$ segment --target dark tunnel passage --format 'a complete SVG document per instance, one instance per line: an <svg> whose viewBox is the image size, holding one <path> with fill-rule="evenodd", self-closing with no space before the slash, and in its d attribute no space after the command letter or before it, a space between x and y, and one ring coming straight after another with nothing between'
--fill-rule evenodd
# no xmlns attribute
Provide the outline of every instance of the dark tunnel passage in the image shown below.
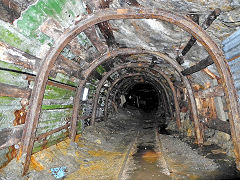
<svg viewBox="0 0 240 180"><path fill-rule="evenodd" d="M162 100L158 98L160 98L159 92L157 90L154 86L148 83L139 83L130 88L127 93L126 98L126 105L130 105L138 108L143 110L144 111L149 113L152 111L156 111L158 107Z"/></svg>

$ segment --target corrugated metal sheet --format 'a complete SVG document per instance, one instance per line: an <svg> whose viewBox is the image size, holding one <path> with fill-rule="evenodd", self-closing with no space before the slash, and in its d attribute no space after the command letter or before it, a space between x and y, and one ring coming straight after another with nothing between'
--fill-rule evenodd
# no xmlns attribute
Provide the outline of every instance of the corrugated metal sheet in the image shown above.
<svg viewBox="0 0 240 180"><path fill-rule="evenodd" d="M234 59L234 58L239 56L240 54L240 28L239 30L232 34L232 35L222 42L223 46L223 50L225 54L226 59L231 60L229 59Z"/></svg>
<svg viewBox="0 0 240 180"><path fill-rule="evenodd" d="M239 98L239 103L240 101L240 29L234 33L229 37L222 42L224 54L225 54L225 58L228 60L228 64L230 68L234 82L235 87Z"/></svg>

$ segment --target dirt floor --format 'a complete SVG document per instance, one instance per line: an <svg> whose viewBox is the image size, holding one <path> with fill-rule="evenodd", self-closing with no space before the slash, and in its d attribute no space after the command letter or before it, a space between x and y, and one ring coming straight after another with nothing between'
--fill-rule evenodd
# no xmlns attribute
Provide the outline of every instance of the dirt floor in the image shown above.
<svg viewBox="0 0 240 180"><path fill-rule="evenodd" d="M19 162L14 160L4 169L0 173L0 180L26 179L33 180L52 180L57 179L52 172L54 168L58 168L62 167L64 177L58 179L70 179L74 180L79 179L98 179L96 180L127 179L132 180L161 179L165 180L170 179L229 179L240 176L237 172L232 158L228 157L224 151L218 147L212 144L206 146L200 147L194 144L191 138L182 137L181 135L173 132L168 132L161 128L165 120L148 113L142 113L135 109L120 110L117 115L111 117L106 121L99 122L93 127L86 127L82 135L78 137L76 143L71 143L69 139L48 148L33 155L29 172L25 177L21 177L21 170Z"/></svg>

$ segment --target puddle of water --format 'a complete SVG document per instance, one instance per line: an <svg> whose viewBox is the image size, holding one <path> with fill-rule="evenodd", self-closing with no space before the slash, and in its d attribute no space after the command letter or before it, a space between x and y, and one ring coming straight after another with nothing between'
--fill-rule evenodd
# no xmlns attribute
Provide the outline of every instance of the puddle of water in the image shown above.
<svg viewBox="0 0 240 180"><path fill-rule="evenodd" d="M137 152L133 155L136 168L132 174L130 179L133 180L168 180L172 179L168 176L162 173L161 172L161 168L158 163L158 158L162 155L158 152L156 152L154 151L154 147L153 145L143 146L141 145L137 147Z"/></svg>

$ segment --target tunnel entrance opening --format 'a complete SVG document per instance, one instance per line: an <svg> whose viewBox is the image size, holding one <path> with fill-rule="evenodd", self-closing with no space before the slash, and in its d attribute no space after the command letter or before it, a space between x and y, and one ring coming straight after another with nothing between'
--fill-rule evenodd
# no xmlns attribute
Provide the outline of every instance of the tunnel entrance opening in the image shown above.
<svg viewBox="0 0 240 180"><path fill-rule="evenodd" d="M158 90L152 85L148 83L139 83L130 88L126 96L126 105L134 106L134 107L138 108L143 111L149 113L153 112L157 110L160 103L161 102Z"/></svg>

